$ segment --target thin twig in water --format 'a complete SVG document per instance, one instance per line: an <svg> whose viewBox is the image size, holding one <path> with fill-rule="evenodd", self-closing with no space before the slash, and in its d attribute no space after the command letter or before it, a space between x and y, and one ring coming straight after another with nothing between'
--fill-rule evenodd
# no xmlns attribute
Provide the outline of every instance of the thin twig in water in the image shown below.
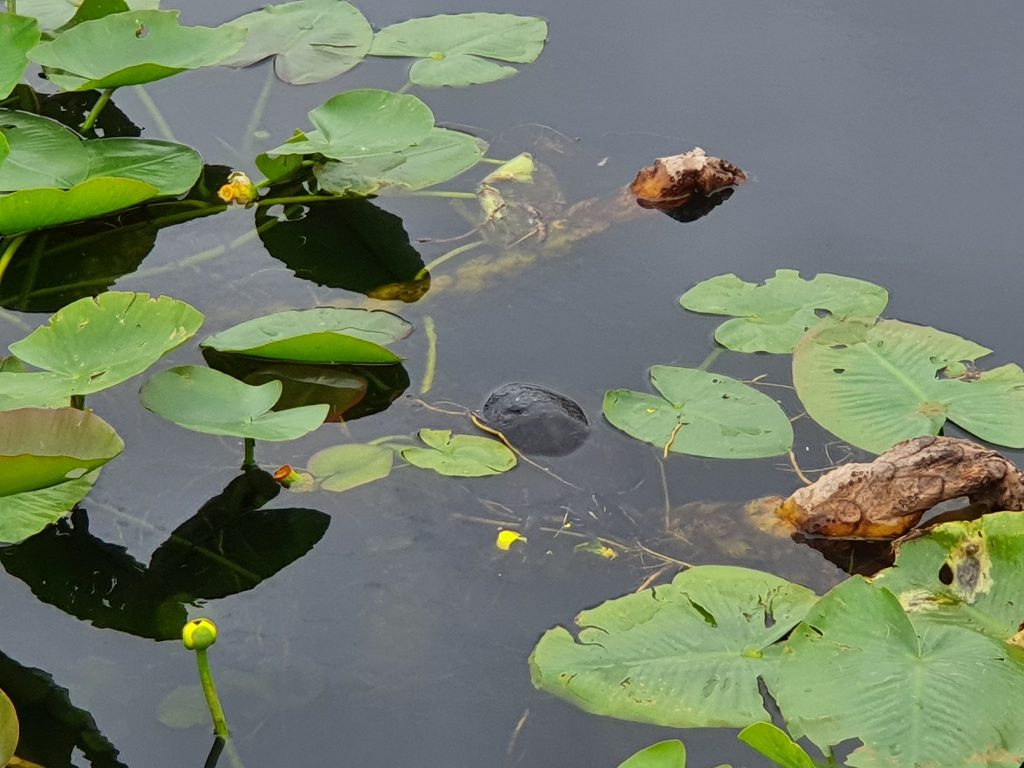
<svg viewBox="0 0 1024 768"><path fill-rule="evenodd" d="M517 740L529 716L529 708L526 708L517 722L512 732L506 751L506 755L510 758L513 753Z"/></svg>
<svg viewBox="0 0 1024 768"><path fill-rule="evenodd" d="M576 490L582 491L583 489L559 476L551 470L530 459L512 445L502 432L489 426L482 421L477 414L471 411L467 411L466 414L473 425L482 431L486 432L495 436L510 450L520 459L525 463L546 474L552 478Z"/></svg>
<svg viewBox="0 0 1024 768"><path fill-rule="evenodd" d="M666 563L645 578L637 587L634 591L636 593L640 592L649 587L663 575L668 570L674 565L671 563Z"/></svg>
<svg viewBox="0 0 1024 768"><path fill-rule="evenodd" d="M788 452L789 461L795 473L805 485L811 485L813 483L803 472L799 466L794 452L790 449Z"/></svg>

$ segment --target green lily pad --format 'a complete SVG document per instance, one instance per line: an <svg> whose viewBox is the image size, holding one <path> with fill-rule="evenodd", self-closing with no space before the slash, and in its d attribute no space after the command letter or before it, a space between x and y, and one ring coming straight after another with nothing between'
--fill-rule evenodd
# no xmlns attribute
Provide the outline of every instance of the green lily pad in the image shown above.
<svg viewBox="0 0 1024 768"><path fill-rule="evenodd" d="M74 388L73 382L63 375L47 372L24 372L0 371L0 412L22 408L57 408L68 405Z"/></svg>
<svg viewBox="0 0 1024 768"><path fill-rule="evenodd" d="M260 317L235 326L205 339L200 346L219 351L281 361L327 364L359 363L368 364L389 364L399 362L400 358L382 345L402 339L412 331L412 325L394 314L380 310L319 308L308 310L293 310Z"/></svg>
<svg viewBox="0 0 1024 768"><path fill-rule="evenodd" d="M955 768L974 764L1005 768L1018 768L1024 753L1024 732L1018 715L1024 705L1024 650L968 628L951 624L919 626L911 620L894 594L855 576L823 596L794 631L779 662L777 683L771 687L792 734L806 737L823 749L856 737L864 744L848 756L845 764L859 768L905 768L910 765Z"/></svg>
<svg viewBox="0 0 1024 768"><path fill-rule="evenodd" d="M86 180L88 176L89 156L78 134L54 120L24 112L0 109L0 125L9 146L9 156L0 168L0 192L11 192L41 188L57 188L66 189Z"/></svg>
<svg viewBox="0 0 1024 768"><path fill-rule="evenodd" d="M18 0L17 6L21 13L36 18L43 30L49 31L56 30L69 22L85 4L82 0ZM139 10L151 10L159 7L159 0L127 0L126 4L130 9Z"/></svg>
<svg viewBox="0 0 1024 768"><path fill-rule="evenodd" d="M834 318L859 317L873 319L883 311L888 301L888 292L883 287L854 278L822 273L809 280L801 279L797 270L780 269L762 285L745 282L733 274L720 275L697 284L681 297L680 304L685 308L697 312L735 316L716 328L715 339L731 351L790 353L803 332L820 322L822 312Z"/></svg>
<svg viewBox="0 0 1024 768"><path fill-rule="evenodd" d="M0 166L2 166L9 154L10 150L8 141L2 131L0 131Z"/></svg>
<svg viewBox="0 0 1024 768"><path fill-rule="evenodd" d="M276 75L283 81L298 85L321 82L335 77L351 69L367 55L373 36L373 29L359 10L349 2L334 0L301 0L266 7L230 22L228 26L248 30L244 45L237 53L220 62L221 66L244 67L273 56Z"/></svg>
<svg viewBox="0 0 1024 768"><path fill-rule="evenodd" d="M401 456L413 466L434 471L443 475L461 477L478 477L503 473L515 467L517 459L514 453L501 443L495 440L473 435L453 435L450 430L420 429L417 436L429 447L412 447L401 449Z"/></svg>
<svg viewBox="0 0 1024 768"><path fill-rule="evenodd" d="M614 426L632 436L670 452L717 458L762 458L786 453L792 445L793 433L789 419L774 400L749 386L729 377L701 370L655 365L651 370L651 383L661 396L621 389L606 392L603 409L606 419Z"/></svg>
<svg viewBox="0 0 1024 768"><path fill-rule="evenodd" d="M1024 447L1024 371L1013 363L982 372L963 366L988 354L989 349L950 333L893 320L883 320L873 324L860 322L824 323L804 336L793 354L793 377L795 388L809 415L838 437L865 450L881 453L903 439L938 433L947 419L986 441L1015 448Z"/></svg>
<svg viewBox="0 0 1024 768"><path fill-rule="evenodd" d="M27 53L40 41L40 31L38 23L34 18L6 13L0 16L0 99L6 98L20 81L28 63Z"/></svg>
<svg viewBox="0 0 1024 768"><path fill-rule="evenodd" d="M225 26L214 28L181 26L178 21L179 11L142 10L113 14L79 24L64 32L52 41L41 43L29 52L29 59L45 67L50 81L65 91L115 88L152 82L188 70L214 65L241 49L245 36L244 30Z"/></svg>
<svg viewBox="0 0 1024 768"><path fill-rule="evenodd" d="M136 205L159 195L160 190L145 182L129 179L100 177L90 179L66 190L49 188L24 190L0 196L0 235L8 235L33 231L97 217Z"/></svg>
<svg viewBox="0 0 1024 768"><path fill-rule="evenodd" d="M732 566L698 566L677 575L670 584L621 597L580 613L574 621L579 629L574 633L562 627L547 630L529 657L533 685L592 713L672 727L744 726L756 721L770 721L758 685L758 678L773 679L781 654L776 644L801 620L818 598L811 590L765 573Z"/></svg>
<svg viewBox="0 0 1024 768"><path fill-rule="evenodd" d="M156 187L160 196L175 196L183 194L193 187L203 170L203 162L199 153L189 147L171 142L130 138L110 138L89 141L84 143L89 160L89 177L115 177L121 179L134 179Z"/></svg>
<svg viewBox="0 0 1024 768"><path fill-rule="evenodd" d="M89 493L98 478L100 470L96 469L79 478L70 480L48 487L0 497L0 542L13 544L18 543L36 534L65 515Z"/></svg>
<svg viewBox="0 0 1024 768"><path fill-rule="evenodd" d="M26 408L0 412L0 496L7 496L49 487L78 477L105 464L120 453L124 447L123 441L107 423L90 412L69 408L54 409Z"/></svg>
<svg viewBox="0 0 1024 768"><path fill-rule="evenodd" d="M310 121L317 129L269 151L269 156L319 154L332 159L341 160L399 152L425 140L434 128L434 117L429 108L415 96L371 89L348 91L337 95L309 113Z"/></svg>
<svg viewBox="0 0 1024 768"><path fill-rule="evenodd" d="M749 746L781 768L817 768L816 764L800 745L795 742L782 730L770 722L760 722L749 725L738 734L738 739Z"/></svg>
<svg viewBox="0 0 1024 768"><path fill-rule="evenodd" d="M543 18L491 13L466 13L451 15L445 14L413 19L385 27L375 35L370 53L379 56L418 57L409 74L411 83L429 87L459 86L496 81L516 74L516 68L498 62L528 63L534 61L543 49L547 36L547 23Z"/></svg>
<svg viewBox="0 0 1024 768"><path fill-rule="evenodd" d="M0 765L7 765L14 755L19 739L19 724L14 705L6 694L0 689Z"/></svg>
<svg viewBox="0 0 1024 768"><path fill-rule="evenodd" d="M10 351L25 363L64 376L71 382L72 394L90 394L118 384L144 371L166 353L192 337L202 323L203 316L189 304L164 296L152 299L147 293L107 292L93 298L80 299L56 312L47 325L38 328L25 338L10 345Z"/></svg>
<svg viewBox="0 0 1024 768"><path fill-rule="evenodd" d="M258 386L250 386L216 370L195 366L181 366L156 374L142 386L139 397L144 407L163 418L187 429L203 433L251 438L259 440L282 441L296 439L317 429L327 416L329 405L313 405L272 412L282 392L282 383L274 381Z"/></svg>
<svg viewBox="0 0 1024 768"><path fill-rule="evenodd" d="M451 179L476 165L484 155L487 147L485 142L467 134L435 127L423 142L396 154L404 160L396 165L381 166L380 159L393 160L393 155L377 156L349 162L331 161L313 168L322 189L333 194L364 196L419 190Z"/></svg>
<svg viewBox="0 0 1024 768"><path fill-rule="evenodd" d="M387 477L390 473L393 466L394 452L389 448L377 445L363 444L344 444L330 447L317 452L309 459L306 469L318 481L321 489L336 492L342 492Z"/></svg>
<svg viewBox="0 0 1024 768"><path fill-rule="evenodd" d="M642 749L620 764L617 768L686 768L686 751L682 741L675 739L659 742Z"/></svg>

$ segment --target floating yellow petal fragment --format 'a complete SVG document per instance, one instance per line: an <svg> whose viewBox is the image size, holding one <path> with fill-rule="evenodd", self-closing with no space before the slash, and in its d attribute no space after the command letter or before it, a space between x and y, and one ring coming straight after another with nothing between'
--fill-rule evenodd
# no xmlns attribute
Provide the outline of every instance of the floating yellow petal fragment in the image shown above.
<svg viewBox="0 0 1024 768"><path fill-rule="evenodd" d="M533 172L535 168L534 158L531 154L524 152L503 164L483 179L482 184L490 184L501 181L509 181L523 183L533 183Z"/></svg>
<svg viewBox="0 0 1024 768"><path fill-rule="evenodd" d="M504 529L498 532L495 543L496 547L503 551L508 551L517 542L526 542L527 538L518 532L512 530Z"/></svg>
<svg viewBox="0 0 1024 768"><path fill-rule="evenodd" d="M604 545L597 541L592 541L577 545L574 549L576 551L589 553L609 560L614 559L619 555L612 547Z"/></svg>
<svg viewBox="0 0 1024 768"><path fill-rule="evenodd" d="M234 171L228 177L228 183L220 187L218 191L218 197L227 204L238 204L247 206L256 200L258 196L258 190L250 178L244 172Z"/></svg>

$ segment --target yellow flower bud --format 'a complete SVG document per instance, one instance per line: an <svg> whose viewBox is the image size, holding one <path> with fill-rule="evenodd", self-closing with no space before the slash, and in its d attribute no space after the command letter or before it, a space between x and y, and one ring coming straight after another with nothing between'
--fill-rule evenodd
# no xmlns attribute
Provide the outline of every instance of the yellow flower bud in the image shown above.
<svg viewBox="0 0 1024 768"><path fill-rule="evenodd" d="M198 618L185 624L182 631L182 640L186 649L197 651L206 649L215 643L217 638L217 629L215 624L207 618Z"/></svg>
<svg viewBox="0 0 1024 768"><path fill-rule="evenodd" d="M234 171L228 177L228 183L222 186L218 191L218 197L226 203L231 204L239 204L248 206L258 198L258 190L250 178L244 172Z"/></svg>

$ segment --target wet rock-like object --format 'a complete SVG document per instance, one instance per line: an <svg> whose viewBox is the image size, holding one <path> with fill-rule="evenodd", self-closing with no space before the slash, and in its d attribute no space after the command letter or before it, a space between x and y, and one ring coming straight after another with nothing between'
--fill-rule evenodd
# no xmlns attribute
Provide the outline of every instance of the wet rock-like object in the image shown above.
<svg viewBox="0 0 1024 768"><path fill-rule="evenodd" d="M926 511L943 501L965 497L973 504L983 504L994 510L1024 510L1024 473L1000 454L968 440L929 436L903 441L868 463L841 465L810 485L798 490L782 503L777 515L802 533L831 537L891 538L903 535L916 525Z"/></svg>
<svg viewBox="0 0 1024 768"><path fill-rule="evenodd" d="M482 414L485 423L503 434L513 446L525 453L552 456L563 456L577 449L589 435L590 427L583 409L574 401L556 392L540 386L526 383L512 383L501 386L491 393L483 407Z"/></svg>
<svg viewBox="0 0 1024 768"><path fill-rule="evenodd" d="M727 198L734 188L748 180L746 174L738 167L717 157L706 155L703 149L698 147L686 153L657 159L654 164L641 170L628 189L641 207L659 210L665 212L681 221L692 221L708 213Z"/></svg>

